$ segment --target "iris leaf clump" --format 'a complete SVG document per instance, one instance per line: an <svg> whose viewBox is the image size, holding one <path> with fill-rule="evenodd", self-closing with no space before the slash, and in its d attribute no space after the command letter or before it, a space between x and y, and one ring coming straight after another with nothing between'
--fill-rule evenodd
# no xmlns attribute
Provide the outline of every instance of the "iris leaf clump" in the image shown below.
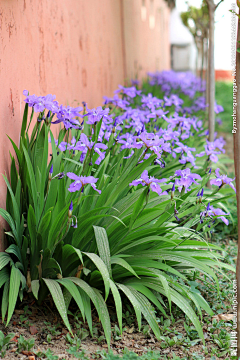
<svg viewBox="0 0 240 360"><path fill-rule="evenodd" d="M11 159L10 181L5 177L7 188L6 210L0 208L0 214L10 226L6 232L8 247L0 256L0 285L3 289L2 296L2 320L7 314L6 325L10 322L18 298L22 301L24 292L31 294L40 304L50 294L67 328L71 332L67 311L71 301L75 301L92 334L92 307L96 309L109 346L111 335L111 328L107 302L114 302L120 331L122 327L123 301L128 301L134 309L139 329L143 316L149 324L156 337L160 338L159 324L156 320L156 311L168 317L174 303L187 315L204 341L201 323L202 311L212 314L212 310L199 292L194 292L189 283L197 269L218 286L216 272L224 267L234 271L232 267L224 263L218 247L207 240L219 220L227 224L229 213L223 202L234 195L233 179L229 179L224 173L224 139L216 137L213 143L209 142L202 118L205 105L201 81L190 74L176 74L172 72L151 74L148 84L140 91L137 86L126 87L120 86L113 98L105 98L104 106L90 110L84 102L82 107L73 108L60 106L53 95L42 96L30 95L24 91L26 105L23 117L19 148L10 138L15 154ZM53 137L52 127L61 124L57 139ZM162 98L154 95L158 90L163 94ZM34 120L35 124L30 133L29 126ZM209 182L215 186L211 189L205 186Z"/></svg>

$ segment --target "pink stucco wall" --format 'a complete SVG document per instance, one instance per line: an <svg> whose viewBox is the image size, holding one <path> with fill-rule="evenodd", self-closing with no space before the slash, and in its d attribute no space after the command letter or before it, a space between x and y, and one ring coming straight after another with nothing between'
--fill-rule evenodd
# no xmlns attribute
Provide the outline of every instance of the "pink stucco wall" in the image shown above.
<svg viewBox="0 0 240 360"><path fill-rule="evenodd" d="M136 75L140 78L145 77L148 71L162 70L170 68L170 55L169 32L169 23L170 11L165 1L163 0L123 0L124 6L124 14L123 18L124 24L124 36L126 56L126 60L127 78L134 78Z"/></svg>
<svg viewBox="0 0 240 360"><path fill-rule="evenodd" d="M168 28L169 10L163 0L60 0L0 0L0 140L0 173L9 173L9 151L11 147L6 133L18 144L21 121L24 105L22 91L26 88L31 94L42 95L49 93L55 94L59 103L75 106L85 100L90 108L102 104L102 95L111 95L119 84L123 84L125 80L135 76L136 68L139 77L145 76L145 72L170 68L170 52L168 36ZM5 206L6 187L0 175L0 208ZM149 29L149 17L152 13L155 17L155 28ZM141 9L144 4L145 8L146 19L142 20Z"/></svg>

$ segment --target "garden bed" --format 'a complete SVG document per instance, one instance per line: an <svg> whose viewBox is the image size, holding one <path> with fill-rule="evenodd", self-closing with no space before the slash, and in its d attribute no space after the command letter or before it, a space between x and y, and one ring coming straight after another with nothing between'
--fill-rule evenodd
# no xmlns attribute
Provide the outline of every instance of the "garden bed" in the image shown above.
<svg viewBox="0 0 240 360"><path fill-rule="evenodd" d="M142 359L166 358L175 352L182 357L192 354L192 359L200 359L205 351L207 360L216 353L221 357L228 356L230 320L212 321L213 315L230 312L229 299L231 282L227 275L235 270L235 261L225 252L221 241L216 243L219 232L223 235L230 219L230 235L235 226L232 209L235 196L234 180L226 175L229 159L225 154L223 137L216 137L213 143L208 141L208 133L204 121L206 108L203 83L191 74L170 72L149 74L150 78L140 89L135 86L126 87L120 86L113 98L105 98L104 106L89 110L84 102L82 108L65 107L57 103L53 95L41 96L29 95L25 89L26 102L19 149L12 141L16 157L12 157L10 182L5 178L8 189L6 210L0 208L0 214L9 224L6 234L9 247L0 256L0 283L2 294L2 320L10 331L14 326L19 330L8 350L9 333L2 355L7 349L7 356L27 356L32 360L34 356L51 359L76 357L84 359L84 354L79 355L79 349L87 348L91 357L107 358L105 351L112 349L116 354L126 348L139 354L154 348L159 354L141 355ZM59 133L58 138L54 138L50 127L60 123L64 126ZM26 340L28 336L36 341L35 353L32 352L33 340ZM216 114L223 111L222 106L215 104ZM135 354L125 353L125 359L134 358ZM30 134L29 127L32 120L36 124ZM96 356L97 346L102 352ZM33 112L28 116L29 107Z"/></svg>

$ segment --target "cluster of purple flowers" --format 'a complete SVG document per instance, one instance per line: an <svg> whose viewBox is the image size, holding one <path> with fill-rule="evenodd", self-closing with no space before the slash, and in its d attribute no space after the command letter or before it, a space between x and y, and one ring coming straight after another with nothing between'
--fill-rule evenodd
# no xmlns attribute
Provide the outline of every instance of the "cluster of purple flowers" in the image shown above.
<svg viewBox="0 0 240 360"><path fill-rule="evenodd" d="M149 73L150 81L150 85L159 85L164 93L167 95L171 93L172 90L177 90L188 96L191 98L195 97L196 92L203 92L205 89L205 82L202 84L201 79L197 78L190 72L179 72L177 73L173 71L161 71L163 72Z"/></svg>
<svg viewBox="0 0 240 360"><path fill-rule="evenodd" d="M56 124L62 122L66 129L72 128L77 129L81 128L81 124L77 117L80 117L80 113L83 109L82 107L78 107L74 108L69 106L65 107L61 105L55 100L56 96L49 94L45 96L28 95L28 91L24 89L23 93L26 97L24 101L28 104L28 106L33 108L35 112L43 113L39 120L44 120L45 118L44 113L45 109L48 110L48 116L51 113L57 117L56 121L52 122Z"/></svg>
<svg viewBox="0 0 240 360"><path fill-rule="evenodd" d="M84 162L90 153L94 161L94 165L98 165L104 160L110 137L114 135L113 144L117 152L126 151L125 159L129 158L135 154L136 150L143 150L139 158L139 163L147 159L153 154L155 155L154 163L163 168L170 161L174 160L182 170L176 170L174 175L168 179L157 179L148 175L148 170L144 171L139 179L132 181L130 185L135 186L139 185L146 186L159 195L166 195L168 191L163 191L159 184L170 185L176 186L178 190L188 192L192 184L198 184L196 180L201 180L200 175L191 172L190 167L197 169L196 161L198 157L206 156L206 160L217 162L219 154L225 152L223 138L215 138L214 142L210 142L206 139L205 151L198 153L195 147L191 147L186 144L193 135L202 136L208 135L203 128L203 122L196 116L197 112L205 109L207 105L203 96L196 97L197 93L204 91L205 85L191 73L176 73L172 71L164 71L160 73L149 74L151 84L160 86L164 94L161 100L150 93L144 94L135 87L139 84L133 81L131 87L120 86L112 98L104 97L104 105L91 110L84 103L84 110L81 115L82 107L65 107L58 104L53 95L48 95L44 97L30 96L26 90L22 93L26 96L25 102L37 112L41 113L40 119L44 119L44 111L47 110L53 124L63 122L66 129L71 128L81 130L84 122L90 126L90 137L86 136L82 131L78 133L77 139L73 137L70 143L64 141L59 143L55 140L57 146L60 151L67 151L80 152L80 162ZM95 184L97 180L93 176L88 177L78 176L72 173L67 173L68 177L75 181L67 189L71 192L83 190L85 185L89 184L100 193ZM211 179L211 184L221 186L228 184L234 189L232 182L226 175L220 175L216 169L216 179ZM185 107L184 102L177 93L181 92L188 96L193 104L189 107ZM96 126L101 120L101 126L97 137L95 136ZM216 104L215 109L216 113L222 112L222 107ZM216 210L221 215L218 209L208 208L208 214ZM57 118L52 121L54 114ZM174 178L175 184L171 183Z"/></svg>

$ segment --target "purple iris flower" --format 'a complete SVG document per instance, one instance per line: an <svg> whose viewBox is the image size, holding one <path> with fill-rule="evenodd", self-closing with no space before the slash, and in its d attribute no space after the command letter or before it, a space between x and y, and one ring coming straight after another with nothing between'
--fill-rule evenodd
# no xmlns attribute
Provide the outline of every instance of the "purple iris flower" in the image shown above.
<svg viewBox="0 0 240 360"><path fill-rule="evenodd" d="M152 112L156 110L154 109L159 107L163 104L163 100L161 100L155 97L150 93L147 96L143 95L141 100L142 104L143 104L149 108Z"/></svg>
<svg viewBox="0 0 240 360"><path fill-rule="evenodd" d="M148 185L146 186L150 186L150 189L154 192L156 192L159 196L162 195L167 195L167 191L162 191L162 190L159 185L159 183L164 183L168 180L164 178L160 180L153 177L149 177L148 175L148 171L146 170L144 170L140 178L136 180L135 180L128 185L132 186L136 186L140 184L143 186Z"/></svg>
<svg viewBox="0 0 240 360"><path fill-rule="evenodd" d="M100 151L100 149L105 150L108 148L107 145L100 143L94 143L93 141L89 141L88 137L83 133L81 133L80 139L73 148L73 150L75 150L82 151L82 153L84 154L84 158L88 150L91 151L92 147L94 147L94 151L97 153L98 153L99 157L96 161L96 163L98 166L103 159L104 159L105 155L105 153ZM79 159L82 163L83 160L83 157Z"/></svg>
<svg viewBox="0 0 240 360"><path fill-rule="evenodd" d="M118 140L119 143L122 144L121 149L124 149L129 148L127 149L135 148L139 149L144 145L141 143L136 141L136 137L127 132L126 134L120 136Z"/></svg>
<svg viewBox="0 0 240 360"><path fill-rule="evenodd" d="M169 111L165 111L165 112L161 109L157 109L159 110L152 110L150 114L147 115L148 120L149 119L153 118L155 119L160 118L164 118L162 119L166 120L166 116L165 116L168 112L169 114Z"/></svg>
<svg viewBox="0 0 240 360"><path fill-rule="evenodd" d="M217 115L218 113L219 115L219 113L224 111L224 108L220 105L218 105L215 101L214 110Z"/></svg>
<svg viewBox="0 0 240 360"><path fill-rule="evenodd" d="M84 115L82 116L88 116L87 124L93 125L99 122L102 118L106 119L110 119L113 120L108 116L110 110L109 108L103 109L99 105L99 107L92 109L91 110L87 108L87 113Z"/></svg>
<svg viewBox="0 0 240 360"><path fill-rule="evenodd" d="M214 207L212 206L210 206L208 213L209 216L219 216L219 217L227 226L229 223L228 219L225 218L225 216L230 214L231 213L226 213L221 209L220 208L214 209Z"/></svg>
<svg viewBox="0 0 240 360"><path fill-rule="evenodd" d="M90 184L94 190L101 194L101 190L99 190L97 189L95 184L98 180L98 178L94 178L93 176L78 176L75 174L71 172L69 172L66 174L70 179L74 180L74 182L70 184L69 188L68 189L69 192L74 192L79 191L83 189L85 185Z"/></svg>
<svg viewBox="0 0 240 360"><path fill-rule="evenodd" d="M139 86L140 85L140 81L136 79L131 79L131 84L134 86L135 85Z"/></svg>
<svg viewBox="0 0 240 360"><path fill-rule="evenodd" d="M208 155L210 161L215 162L215 164L218 160L218 156L217 155L221 154L221 151L214 150L216 149L215 143L208 142L206 146L205 144L205 150L198 154L196 154L197 157L201 157L205 155Z"/></svg>
<svg viewBox="0 0 240 360"><path fill-rule="evenodd" d="M169 125L168 129L162 129L161 127L157 133L158 136L162 136L165 141L172 140L178 140L180 135L180 132L178 131L174 131L172 127L170 126ZM174 146L174 145L175 144L171 145Z"/></svg>
<svg viewBox="0 0 240 360"><path fill-rule="evenodd" d="M79 107L73 108L69 106L67 107L62 106L64 105L60 105L60 106L57 113L56 113L58 120L57 120L52 124L57 124L61 122L63 122L66 129L72 128L76 129L80 129L81 128L81 124L78 119L74 118L76 117L80 117L80 113L78 113L84 109L81 107Z"/></svg>
<svg viewBox="0 0 240 360"><path fill-rule="evenodd" d="M201 176L197 174L191 172L189 168L182 170L176 170L175 173L176 176L180 176L180 179L176 179L175 182L176 185L179 186L179 187L181 191L181 187L185 187L186 192L188 189L192 184L193 183L197 184L196 180L195 179L201 180Z"/></svg>
<svg viewBox="0 0 240 360"><path fill-rule="evenodd" d="M179 163L182 164L191 163L191 164L194 168L198 168L195 164L195 157L191 154L190 150L186 155L182 155L180 159L179 158Z"/></svg>
<svg viewBox="0 0 240 360"><path fill-rule="evenodd" d="M133 87L128 87L128 88L121 85L119 85L119 89L114 91L116 92L114 93L118 93L121 92L126 95L130 98L132 98L136 97L136 96L141 94L141 90L137 90L136 87L132 86Z"/></svg>
<svg viewBox="0 0 240 360"><path fill-rule="evenodd" d="M235 178L233 179L230 178L225 175L220 175L219 168L215 169L216 179L214 179L210 180L210 184L213 185L215 185L221 187L225 184L231 185L230 186L236 193L236 190L232 182L236 179Z"/></svg>

